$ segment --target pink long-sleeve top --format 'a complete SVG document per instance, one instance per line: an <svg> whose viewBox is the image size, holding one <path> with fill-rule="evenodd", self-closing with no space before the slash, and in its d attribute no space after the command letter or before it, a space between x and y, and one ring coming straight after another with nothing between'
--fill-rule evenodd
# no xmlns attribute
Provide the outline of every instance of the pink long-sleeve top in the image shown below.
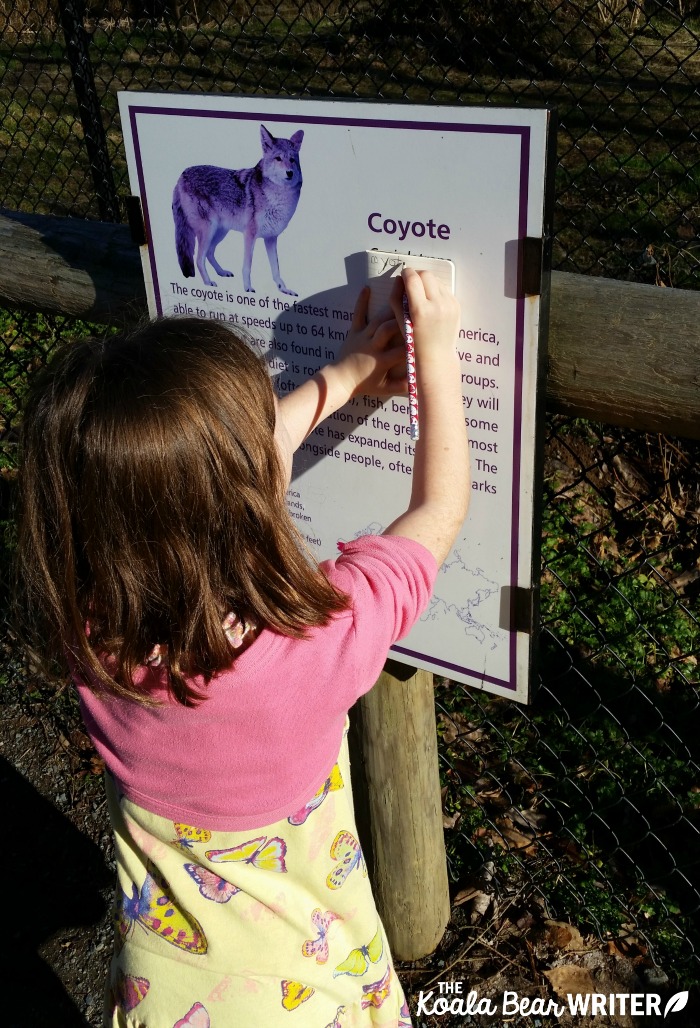
<svg viewBox="0 0 700 1028"><path fill-rule="evenodd" d="M217 831L242 831L273 823L299 810L324 783L338 755L347 712L359 697L370 689L379 676L390 646L407 633L427 606L438 573L434 557L419 543L397 536L364 536L346 545L339 557L322 565L327 576L350 600L349 606L324 627L311 630L304 640L293 639L266 628L235 660L230 670L220 673L207 686L195 679L198 690L207 697L195 707L185 707L168 697L165 669L144 667L139 673L156 705L147 707L133 701L90 689L87 683L76 679L86 729L121 792L147 810L173 820Z"/></svg>

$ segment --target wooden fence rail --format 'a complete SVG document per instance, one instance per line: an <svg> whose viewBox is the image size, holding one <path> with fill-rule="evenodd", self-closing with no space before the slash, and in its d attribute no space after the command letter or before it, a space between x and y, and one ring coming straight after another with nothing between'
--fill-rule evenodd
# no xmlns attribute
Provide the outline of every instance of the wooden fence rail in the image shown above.
<svg viewBox="0 0 700 1028"><path fill-rule="evenodd" d="M546 403L551 410L641 430L700 438L700 293L553 272L551 283ZM397 959L416 959L434 950L448 920L449 902L442 833L435 720L431 675L420 671L405 681L390 661L375 689L358 705L359 742L354 751L366 789L358 805L366 811L375 893L389 939ZM138 250L126 226L0 211L0 301L2 305L95 320L136 319L146 315L146 299Z"/></svg>
<svg viewBox="0 0 700 1028"><path fill-rule="evenodd" d="M600 278L555 272L551 278L547 403L548 409L632 428L700 439L700 292L676 290ZM126 226L5 211L0 213L0 304L97 320L145 315L145 294L139 255Z"/></svg>

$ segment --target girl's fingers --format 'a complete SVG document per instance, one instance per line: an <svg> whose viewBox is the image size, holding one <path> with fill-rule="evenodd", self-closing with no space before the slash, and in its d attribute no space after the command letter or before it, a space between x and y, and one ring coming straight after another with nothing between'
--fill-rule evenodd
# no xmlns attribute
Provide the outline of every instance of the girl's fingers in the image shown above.
<svg viewBox="0 0 700 1028"><path fill-rule="evenodd" d="M373 336L372 341L378 349L382 349L396 336L400 336L400 329L394 317L389 320L384 320L378 324Z"/></svg>
<svg viewBox="0 0 700 1028"><path fill-rule="evenodd" d="M352 331L361 331L366 326L370 295L370 288L366 286L361 290L357 299L353 313L351 324Z"/></svg>
<svg viewBox="0 0 700 1028"><path fill-rule="evenodd" d="M398 347L393 347L382 354L377 360L377 371L383 375L391 390L401 390L402 382L407 385L407 370L405 345Z"/></svg>
<svg viewBox="0 0 700 1028"><path fill-rule="evenodd" d="M444 288L443 284L431 271L424 271L419 274L426 299L433 301L439 298L443 294Z"/></svg>
<svg viewBox="0 0 700 1028"><path fill-rule="evenodd" d="M408 380L404 360L402 368L396 366L388 371L385 376L382 385L382 393L386 395L404 395L408 393Z"/></svg>
<svg viewBox="0 0 700 1028"><path fill-rule="evenodd" d="M432 330L432 334L439 333L444 325L445 331L459 316L459 306L449 287L431 272L425 271L417 272L412 269L404 269L405 287L414 328L420 324L421 331Z"/></svg>
<svg viewBox="0 0 700 1028"><path fill-rule="evenodd" d="M398 324L403 328L403 306L404 284L403 277L400 275L394 278L392 289L389 299L390 305Z"/></svg>
<svg viewBox="0 0 700 1028"><path fill-rule="evenodd" d="M426 298L426 293L421 275L413 269L408 268L404 268L402 275L404 291L408 300L409 309L412 317L416 314L421 304L425 302Z"/></svg>
<svg viewBox="0 0 700 1028"><path fill-rule="evenodd" d="M403 343L399 346L394 346L385 350L382 354L377 357L377 363L383 366L392 366L401 362L405 367L406 361L406 349Z"/></svg>
<svg viewBox="0 0 700 1028"><path fill-rule="evenodd" d="M424 299L433 302L445 295L446 288L443 282L430 271L424 271L418 272L413 269L405 268L403 274L405 278L405 287L410 306Z"/></svg>
<svg viewBox="0 0 700 1028"><path fill-rule="evenodd" d="M385 324L390 323L396 325L395 319L392 310L388 307L384 307L377 313L367 325L367 336L373 340L377 333L382 329Z"/></svg>

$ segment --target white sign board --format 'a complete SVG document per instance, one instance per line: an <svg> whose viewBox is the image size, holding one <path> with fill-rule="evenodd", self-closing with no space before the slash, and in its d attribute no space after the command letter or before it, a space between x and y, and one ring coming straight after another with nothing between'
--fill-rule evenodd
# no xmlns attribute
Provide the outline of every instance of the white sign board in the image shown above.
<svg viewBox="0 0 700 1028"><path fill-rule="evenodd" d="M531 617L517 622L537 586L538 568L533 569L533 506L540 301L514 288L523 240L543 237L545 174L549 112L542 110L431 106L126 92L119 96L132 191L140 197L148 243L142 250L151 314L191 314L245 327L259 353L266 354L281 395L337 355L367 268L366 250L374 249L452 259L456 270L456 291L463 310L459 341L465 418L471 437L472 499L469 515L439 576L431 605L414 630L391 651L395 659L501 695L527 700L532 648ZM382 530L404 509L409 499L413 453L406 400L357 398L316 429L299 451L288 496L289 508L309 546L322 558L335 556L338 541Z"/></svg>

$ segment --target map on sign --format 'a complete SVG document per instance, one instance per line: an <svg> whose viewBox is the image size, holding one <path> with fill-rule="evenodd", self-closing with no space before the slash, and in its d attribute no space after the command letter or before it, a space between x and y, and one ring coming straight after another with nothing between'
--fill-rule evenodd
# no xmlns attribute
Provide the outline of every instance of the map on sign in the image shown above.
<svg viewBox="0 0 700 1028"><path fill-rule="evenodd" d="M472 499L469 515L439 575L430 605L411 633L391 650L394 658L487 691L522 700L528 699L533 649L532 614L537 583L534 511L537 460L538 380L542 365L540 288L524 289L522 274L530 243L544 238L549 114L546 110L396 105L373 103L126 92L119 96L132 192L140 198L148 243L141 249L151 315L184 315L220 320L245 333L251 346L266 358L279 395L286 394L336 356L349 327L356 298L368 275L368 251L451 260L462 316L459 339L465 423L471 437ZM382 530L408 505L414 451L406 398L357 397L318 426L298 451L286 503L305 540L320 559L335 556L338 541Z"/></svg>

